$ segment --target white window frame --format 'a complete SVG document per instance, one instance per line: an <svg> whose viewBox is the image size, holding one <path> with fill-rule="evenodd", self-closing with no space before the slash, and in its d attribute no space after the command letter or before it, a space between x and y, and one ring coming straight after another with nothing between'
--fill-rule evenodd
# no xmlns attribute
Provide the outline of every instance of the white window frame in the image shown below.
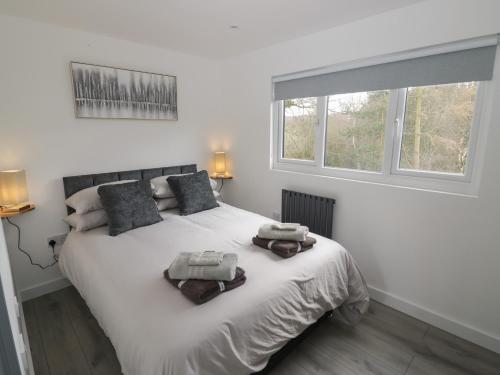
<svg viewBox="0 0 500 375"><path fill-rule="evenodd" d="M351 69L424 56L450 52L489 45L498 44L492 81L479 82L470 134L468 155L464 175L401 169L399 167L399 154L403 121L406 89L391 90L385 131L384 158L381 172L376 172L326 167L325 162L327 107L328 97L321 97L322 105L319 120L316 129L314 162L281 158L283 123L279 115L283 109L279 101L271 104L271 121L272 127L270 168L279 171L317 175L340 179L345 179L369 183L477 197L484 162L488 131L491 121L491 113L494 107L492 91L494 79L500 75L500 38L497 34L467 40L411 50L349 62L273 77L274 82Z"/></svg>
<svg viewBox="0 0 500 375"><path fill-rule="evenodd" d="M380 172L330 167L325 165L328 96L318 97L318 120L314 145L315 157L313 161L283 158L283 128L284 114L283 101L277 101L272 104L273 141L272 150L271 167L276 170L319 175L350 180L428 190L473 196L477 195L479 187L478 180L478 157L481 138L485 144L486 127L481 125L485 112L484 99L489 96L490 82L479 82L470 134L468 155L464 174L459 174L403 169L399 168L399 153L401 147L407 89L400 89L390 90L389 103L386 118L383 165Z"/></svg>
<svg viewBox="0 0 500 375"><path fill-rule="evenodd" d="M295 159L283 157L284 149L284 136L285 114L282 100L275 103L277 117L276 119L278 131L278 146L276 149L277 152L275 156L279 163L289 163L298 165L321 166L321 160L323 153L324 145L322 147L325 122L326 118L326 97L318 97L317 100L317 114L316 112L317 120L315 125L314 154L314 160Z"/></svg>
<svg viewBox="0 0 500 375"><path fill-rule="evenodd" d="M468 151L466 163L463 174L459 173L455 173L430 171L399 168L402 145L402 140L403 136L405 111L407 92L407 88L397 90L397 110L394 122L396 134L393 140L391 167L391 174L396 175L440 179L463 182L471 182L474 163L475 152L477 143L477 139L479 135L480 121L480 115L482 112L482 108L486 82L477 82L477 91L475 100L468 145Z"/></svg>

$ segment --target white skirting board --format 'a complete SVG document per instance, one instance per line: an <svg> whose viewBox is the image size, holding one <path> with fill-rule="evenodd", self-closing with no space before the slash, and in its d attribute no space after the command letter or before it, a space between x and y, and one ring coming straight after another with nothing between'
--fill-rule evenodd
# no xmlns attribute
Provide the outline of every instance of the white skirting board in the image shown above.
<svg viewBox="0 0 500 375"><path fill-rule="evenodd" d="M495 352L500 353L500 338L491 335L456 321L399 297L369 285L368 287L371 298L374 300L436 327ZM56 279L51 280L20 291L20 298L24 301L44 295L71 285L67 279L61 277Z"/></svg>
<svg viewBox="0 0 500 375"><path fill-rule="evenodd" d="M402 298L381 290L375 287L368 285L370 297L374 300L392 308L422 321L471 342L500 354L500 337L492 336L485 332L456 321L438 313L413 303Z"/></svg>
<svg viewBox="0 0 500 375"><path fill-rule="evenodd" d="M40 283L28 288L20 290L18 294L23 302L58 290L66 287L72 285L66 278L61 277L41 283Z"/></svg>

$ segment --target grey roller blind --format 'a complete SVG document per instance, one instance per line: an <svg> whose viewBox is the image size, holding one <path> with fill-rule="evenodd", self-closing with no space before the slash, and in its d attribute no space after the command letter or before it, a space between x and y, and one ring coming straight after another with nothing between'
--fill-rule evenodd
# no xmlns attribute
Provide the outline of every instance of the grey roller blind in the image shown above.
<svg viewBox="0 0 500 375"><path fill-rule="evenodd" d="M306 77L280 81L274 83L274 99L279 100L304 97L310 97L331 95L345 93L430 85L451 83L489 80L492 78L496 49L496 45L481 47L403 60Z"/></svg>

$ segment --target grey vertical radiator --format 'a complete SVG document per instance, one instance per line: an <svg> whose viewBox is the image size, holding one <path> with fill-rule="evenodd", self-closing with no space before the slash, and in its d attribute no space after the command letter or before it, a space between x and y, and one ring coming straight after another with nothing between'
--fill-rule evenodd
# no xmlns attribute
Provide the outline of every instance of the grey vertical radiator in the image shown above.
<svg viewBox="0 0 500 375"><path fill-rule="evenodd" d="M310 231L328 238L332 238L333 226L333 211L335 200L331 198L327 198L304 193L296 192L283 189L282 193L281 222L293 222L308 226Z"/></svg>

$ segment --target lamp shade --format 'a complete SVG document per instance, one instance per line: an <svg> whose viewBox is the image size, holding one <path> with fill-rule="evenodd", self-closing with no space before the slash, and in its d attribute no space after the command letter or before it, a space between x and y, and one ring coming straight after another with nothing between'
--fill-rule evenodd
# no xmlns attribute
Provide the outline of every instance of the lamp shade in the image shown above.
<svg viewBox="0 0 500 375"><path fill-rule="evenodd" d="M226 171L226 157L225 152L215 152L215 173L218 175L224 175Z"/></svg>
<svg viewBox="0 0 500 375"><path fill-rule="evenodd" d="M3 171L0 171L0 206L11 206L19 204L28 201L28 194L26 180L26 175L24 170L7 170Z"/></svg>

